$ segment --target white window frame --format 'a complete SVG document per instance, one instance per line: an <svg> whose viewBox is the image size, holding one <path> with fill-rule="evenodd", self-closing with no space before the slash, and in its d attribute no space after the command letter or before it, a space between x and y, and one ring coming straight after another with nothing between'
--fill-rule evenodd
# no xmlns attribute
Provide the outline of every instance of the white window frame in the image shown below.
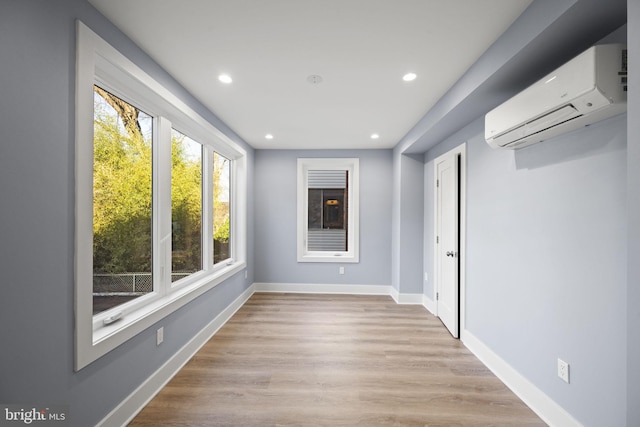
<svg viewBox="0 0 640 427"><path fill-rule="evenodd" d="M77 25L75 182L75 357L74 370L79 370L217 285L246 268L247 210L247 152L217 129L170 91L119 52L78 20ZM154 292L93 316L93 213L93 87L96 84L154 117L153 220L152 234ZM171 284L171 131L172 127L204 145L203 166L203 236L210 241L203 253L203 270ZM213 266L212 205L211 173L214 150L231 160L231 258ZM104 319L120 315L119 320L105 326Z"/></svg>
<svg viewBox="0 0 640 427"><path fill-rule="evenodd" d="M359 158L297 158L297 262L304 262L359 263ZM307 250L308 232L308 174L309 170L343 170L349 172L348 187L348 224L347 251L311 251Z"/></svg>

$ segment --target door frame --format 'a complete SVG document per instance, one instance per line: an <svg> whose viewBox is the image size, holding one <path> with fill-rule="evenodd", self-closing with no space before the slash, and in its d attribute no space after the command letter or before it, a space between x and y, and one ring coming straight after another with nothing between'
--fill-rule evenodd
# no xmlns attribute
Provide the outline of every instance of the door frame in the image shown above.
<svg viewBox="0 0 640 427"><path fill-rule="evenodd" d="M439 161L449 156L460 156L459 171L459 246L458 250L459 276L459 290L458 295L459 317L459 339L464 340L466 333L466 232L466 142L463 143L439 156L433 160L433 182L432 186L433 208L433 256L434 276L433 297L435 315L438 316L438 305L437 296L439 280L437 267L438 245L435 238L438 234L438 203L437 190L438 170L437 165Z"/></svg>

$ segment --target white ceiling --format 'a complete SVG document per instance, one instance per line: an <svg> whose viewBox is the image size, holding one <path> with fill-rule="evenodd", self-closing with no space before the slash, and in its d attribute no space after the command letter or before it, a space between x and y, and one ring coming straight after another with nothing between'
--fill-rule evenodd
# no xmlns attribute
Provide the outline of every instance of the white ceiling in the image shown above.
<svg viewBox="0 0 640 427"><path fill-rule="evenodd" d="M88 0L218 117L253 147L260 149L391 148L416 124L439 99L530 4L530 0L137 0ZM222 84L217 78L223 72L234 78L232 84ZM401 77L410 71L419 75L413 82L404 82ZM320 75L323 80L319 85L307 82L309 75ZM370 139L373 133L380 134L379 140ZM275 138L267 140L265 134L272 134Z"/></svg>

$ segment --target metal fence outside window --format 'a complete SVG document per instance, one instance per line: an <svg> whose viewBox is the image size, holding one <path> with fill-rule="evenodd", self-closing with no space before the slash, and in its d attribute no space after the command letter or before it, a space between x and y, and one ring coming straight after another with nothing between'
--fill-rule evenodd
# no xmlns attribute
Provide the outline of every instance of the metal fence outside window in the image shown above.
<svg viewBox="0 0 640 427"><path fill-rule="evenodd" d="M133 294L137 295L152 292L153 290L153 281L151 273L122 273L118 274L93 274L93 295ZM176 281L193 273L194 272L174 272L172 275L172 281Z"/></svg>

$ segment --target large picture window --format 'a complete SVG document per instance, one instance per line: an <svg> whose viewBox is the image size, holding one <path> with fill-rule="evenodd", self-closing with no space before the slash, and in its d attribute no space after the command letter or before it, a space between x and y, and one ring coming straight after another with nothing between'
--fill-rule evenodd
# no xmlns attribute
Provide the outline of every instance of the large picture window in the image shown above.
<svg viewBox="0 0 640 427"><path fill-rule="evenodd" d="M324 159L302 158L298 160L298 262L359 262L358 239L358 182L359 160L350 158Z"/></svg>
<svg viewBox="0 0 640 427"><path fill-rule="evenodd" d="M176 96L130 61L81 23L77 23L76 128L75 290L76 370L80 369L182 306L246 267L246 153Z"/></svg>

